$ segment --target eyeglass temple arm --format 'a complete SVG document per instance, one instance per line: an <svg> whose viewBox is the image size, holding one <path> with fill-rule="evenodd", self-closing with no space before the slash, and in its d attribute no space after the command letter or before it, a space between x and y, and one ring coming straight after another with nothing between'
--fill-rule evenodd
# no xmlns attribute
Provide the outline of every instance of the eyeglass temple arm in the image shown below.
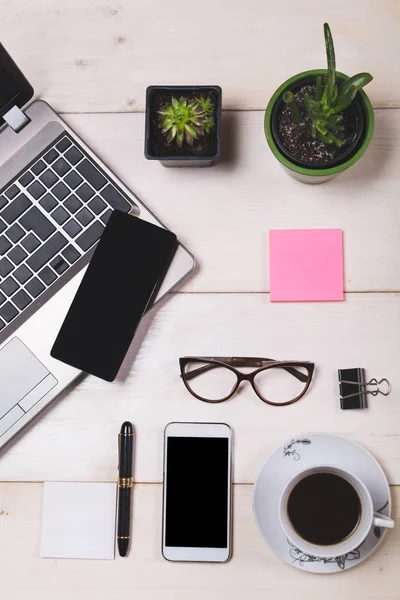
<svg viewBox="0 0 400 600"><path fill-rule="evenodd" d="M274 359L266 358L265 359L251 358L217 357L219 358L209 357L198 357L199 359L210 360L218 360L227 364L243 367L261 367L275 361ZM213 369L223 367L222 364L211 364L205 365L185 374L186 380L190 380L203 373ZM306 382L309 376L304 374L292 367L281 367L301 382Z"/></svg>

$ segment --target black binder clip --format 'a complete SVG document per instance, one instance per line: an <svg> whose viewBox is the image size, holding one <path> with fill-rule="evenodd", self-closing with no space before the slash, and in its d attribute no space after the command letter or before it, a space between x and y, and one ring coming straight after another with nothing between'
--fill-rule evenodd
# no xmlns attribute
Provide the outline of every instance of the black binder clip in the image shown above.
<svg viewBox="0 0 400 600"><path fill-rule="evenodd" d="M350 409L360 409L367 408L367 395L377 396L379 394L387 397L391 391L391 383L385 378L378 381L376 378L372 378L369 382L365 382L365 369L359 368L352 369L342 369L338 370L339 381L340 401L341 409L345 410Z"/></svg>

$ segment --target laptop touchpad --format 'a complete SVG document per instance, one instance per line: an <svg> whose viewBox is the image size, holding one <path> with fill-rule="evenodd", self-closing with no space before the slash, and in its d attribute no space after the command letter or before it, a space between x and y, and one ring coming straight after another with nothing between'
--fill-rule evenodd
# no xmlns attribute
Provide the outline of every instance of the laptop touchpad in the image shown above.
<svg viewBox="0 0 400 600"><path fill-rule="evenodd" d="M47 369L25 345L19 338L15 337L0 350L0 418L18 404L21 409L25 412L29 411L36 403L58 383L54 376Z"/></svg>

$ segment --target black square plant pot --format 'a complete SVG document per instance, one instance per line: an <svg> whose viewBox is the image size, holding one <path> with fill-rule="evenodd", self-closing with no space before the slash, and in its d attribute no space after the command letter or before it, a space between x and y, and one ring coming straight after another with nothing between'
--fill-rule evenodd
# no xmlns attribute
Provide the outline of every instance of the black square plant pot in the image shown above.
<svg viewBox="0 0 400 600"><path fill-rule="evenodd" d="M164 167L208 167L213 166L220 156L221 117L222 105L222 91L220 86L163 86L149 86L146 91L146 112L145 135L145 157L150 160L159 160ZM209 133L196 138L192 147L184 143L180 149L176 143L168 143L166 137L161 131L158 112L163 105L174 96L178 99L182 96L190 100L201 95L211 97L214 104L214 125Z"/></svg>

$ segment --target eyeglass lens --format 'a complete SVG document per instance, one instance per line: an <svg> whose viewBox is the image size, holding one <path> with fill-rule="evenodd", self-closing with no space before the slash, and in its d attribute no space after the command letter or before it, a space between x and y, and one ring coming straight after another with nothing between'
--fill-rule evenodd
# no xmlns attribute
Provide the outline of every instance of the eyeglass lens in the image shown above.
<svg viewBox="0 0 400 600"><path fill-rule="evenodd" d="M269 401L277 404L284 403L294 399L301 395L307 385L308 377L307 368L296 365L295 372L300 373L304 376L302 381L297 378L294 374L278 366L261 371L255 375L254 384L260 396Z"/></svg>
<svg viewBox="0 0 400 600"><path fill-rule="evenodd" d="M194 394L209 401L220 401L229 395L237 382L237 377L235 373L222 365L211 364L206 362L190 362L185 365L184 377L187 384Z"/></svg>

